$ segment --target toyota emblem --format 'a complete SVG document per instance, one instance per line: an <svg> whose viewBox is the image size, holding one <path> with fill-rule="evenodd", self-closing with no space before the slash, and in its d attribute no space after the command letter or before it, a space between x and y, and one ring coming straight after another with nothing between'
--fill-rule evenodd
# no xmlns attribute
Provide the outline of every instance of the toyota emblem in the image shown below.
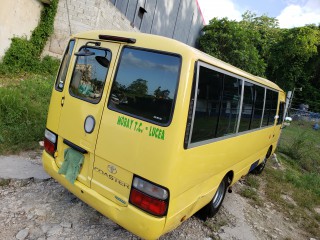
<svg viewBox="0 0 320 240"><path fill-rule="evenodd" d="M108 165L107 170L108 168L108 171L112 174L116 174L117 172L117 171L116 167L112 165Z"/></svg>

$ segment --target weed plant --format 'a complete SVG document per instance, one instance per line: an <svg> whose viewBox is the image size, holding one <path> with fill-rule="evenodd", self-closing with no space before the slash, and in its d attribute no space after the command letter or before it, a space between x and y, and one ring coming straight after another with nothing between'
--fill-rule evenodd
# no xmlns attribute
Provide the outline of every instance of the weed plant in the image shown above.
<svg viewBox="0 0 320 240"><path fill-rule="evenodd" d="M319 214L315 212L315 208L320 207L320 131L316 131L312 129L313 122L293 122L290 126L284 129L282 133L278 148L278 158L282 163L284 170L275 169L267 165L266 174L262 175L263 179L267 184L265 190L266 195L272 202L277 203L280 209L284 212L299 225L302 229L310 233L310 237L320 236L320 218ZM294 201L292 202L282 196L288 196Z"/></svg>
<svg viewBox="0 0 320 240"><path fill-rule="evenodd" d="M40 75L32 75L17 84L0 87L0 154L16 152L24 150L32 149L38 146L38 142L43 139L48 106L49 104L53 82L53 76L49 77L45 77Z"/></svg>
<svg viewBox="0 0 320 240"><path fill-rule="evenodd" d="M53 31L53 26L58 4L58 0L52 0L49 5L44 5L39 24L32 33L30 40L23 37L14 37L9 48L5 54L0 65L0 154L16 152L34 148L43 137L48 107L54 76L56 74L60 61L51 57L47 56L41 59L41 54L49 37Z"/></svg>
<svg viewBox="0 0 320 240"><path fill-rule="evenodd" d="M43 50L48 39L53 32L54 26L54 21L57 10L58 0L52 0L49 5L45 5L41 13L40 21L38 26L34 30L31 35L30 40L25 37L16 37L12 38L11 44L9 48L6 52L0 64L0 75L17 74L25 72L40 73L46 73L53 74L59 64L59 60L57 60L48 56L41 59L41 54Z"/></svg>

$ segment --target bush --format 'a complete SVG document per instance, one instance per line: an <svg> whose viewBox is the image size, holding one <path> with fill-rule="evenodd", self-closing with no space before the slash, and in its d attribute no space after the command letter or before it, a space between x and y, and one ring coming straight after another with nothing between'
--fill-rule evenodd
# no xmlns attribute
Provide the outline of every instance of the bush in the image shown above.
<svg viewBox="0 0 320 240"><path fill-rule="evenodd" d="M40 60L39 56L35 54L36 50L36 49L31 42L30 42L25 38L20 38L14 37L16 38L12 38L11 46L10 47L3 58L3 60L2 64L6 66L6 71L8 71L11 73L27 72L31 72L34 70L38 69L38 67Z"/></svg>
<svg viewBox="0 0 320 240"><path fill-rule="evenodd" d="M53 32L54 19L57 11L58 0L52 0L50 5L45 5L42 11L39 25L36 27L32 33L30 40L25 37L14 37L9 48L6 53L0 66L0 74L15 74L23 72L42 73L51 73L56 71L58 64L58 60L53 60L52 58L46 57L41 61L40 56L43 50L48 39ZM50 62L51 67L47 67Z"/></svg>

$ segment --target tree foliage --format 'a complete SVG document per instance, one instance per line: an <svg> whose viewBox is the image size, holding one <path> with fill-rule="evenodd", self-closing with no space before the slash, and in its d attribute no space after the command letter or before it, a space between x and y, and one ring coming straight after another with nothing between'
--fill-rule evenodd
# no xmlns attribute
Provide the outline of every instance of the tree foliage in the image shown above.
<svg viewBox="0 0 320 240"><path fill-rule="evenodd" d="M249 30L246 26L235 21L231 21L226 18L220 19L215 18L211 20L209 25L205 26L203 30L204 34L199 41L201 50L222 60L230 63L251 73L258 75L264 75L266 65L260 55L258 50L255 46L255 41L258 37L257 32Z"/></svg>
<svg viewBox="0 0 320 240"><path fill-rule="evenodd" d="M304 88L303 92L299 93L304 102L309 104L311 110L316 111L320 111L320 74L320 26L310 25L289 29L283 29L279 28L278 20L265 15L259 16L248 11L242 15L242 20L238 22L225 18L221 19L213 18L208 25L203 28L203 36L200 37L199 44L201 50L211 55L258 76L266 77L277 84L286 91L299 87Z"/></svg>
<svg viewBox="0 0 320 240"><path fill-rule="evenodd" d="M141 79L137 79L130 84L127 89L129 93L132 93L136 95L137 96L143 96L147 94L148 93L148 89L147 80Z"/></svg>

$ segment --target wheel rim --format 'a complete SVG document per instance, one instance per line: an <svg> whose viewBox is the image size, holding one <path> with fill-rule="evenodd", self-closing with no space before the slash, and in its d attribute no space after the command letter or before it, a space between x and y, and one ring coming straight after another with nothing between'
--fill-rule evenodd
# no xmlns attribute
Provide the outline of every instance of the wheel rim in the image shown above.
<svg viewBox="0 0 320 240"><path fill-rule="evenodd" d="M223 197L225 193L225 181L222 181L218 188L218 189L212 201L213 207L215 208L219 207L220 203L221 204Z"/></svg>
<svg viewBox="0 0 320 240"><path fill-rule="evenodd" d="M262 167L265 167L267 160L267 159L266 157L262 163Z"/></svg>
<svg viewBox="0 0 320 240"><path fill-rule="evenodd" d="M263 162L260 164L259 169L259 170L263 170L266 164L267 158L265 158Z"/></svg>

